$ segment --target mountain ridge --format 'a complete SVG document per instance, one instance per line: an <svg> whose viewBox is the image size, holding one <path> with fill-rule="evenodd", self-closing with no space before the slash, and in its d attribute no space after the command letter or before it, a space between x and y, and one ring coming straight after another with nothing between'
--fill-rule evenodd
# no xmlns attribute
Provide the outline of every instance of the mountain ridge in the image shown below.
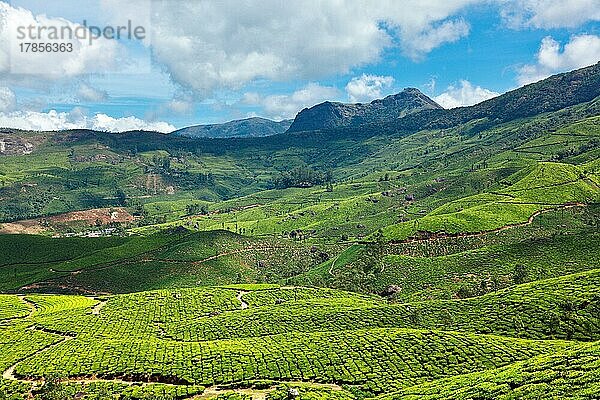
<svg viewBox="0 0 600 400"><path fill-rule="evenodd" d="M480 119L485 120L480 128L487 128L496 124L533 116L566 108L570 106L591 101L600 96L600 62L586 67L552 76L507 92L501 95L474 105L450 109L424 110L387 123L389 129L408 131L416 131L430 129L447 129L471 121Z"/></svg>
<svg viewBox="0 0 600 400"><path fill-rule="evenodd" d="M285 132L291 124L291 120L275 121L259 117L252 117L239 120L234 120L219 124L205 124L186 127L172 132L171 135L190 138L229 138L258 137L269 136Z"/></svg>
<svg viewBox="0 0 600 400"><path fill-rule="evenodd" d="M600 61L599 63L568 72L553 75L542 80L520 87L488 100L473 105L447 109L443 108L416 89L409 88L398 94L375 100L365 106L376 103L378 107L385 107L387 99L399 96L404 93L415 95L424 102L431 101L429 105L422 108L414 108L401 115L394 116L397 110L392 107L389 111L380 110L380 115L364 113L358 117L351 113L353 109L364 107L364 104L352 104L325 102L303 110L297 115L288 132L327 130L362 126L392 131L404 131L413 132L430 129L448 129L475 120L482 120L477 129L485 129L497 124L566 108L570 106L591 101L600 96Z"/></svg>
<svg viewBox="0 0 600 400"><path fill-rule="evenodd" d="M406 88L402 92L379 99L374 100L369 103L344 103L327 101L302 110L296 116L288 131L292 132L327 129L350 126L358 126L366 123L391 121L421 111L431 109L441 109L443 108L416 88Z"/></svg>

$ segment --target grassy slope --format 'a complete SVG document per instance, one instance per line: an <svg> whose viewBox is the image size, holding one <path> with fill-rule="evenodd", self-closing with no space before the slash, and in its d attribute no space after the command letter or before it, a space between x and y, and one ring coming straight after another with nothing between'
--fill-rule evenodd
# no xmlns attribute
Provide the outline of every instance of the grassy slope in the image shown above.
<svg viewBox="0 0 600 400"><path fill-rule="evenodd" d="M483 231L525 222L535 212L564 203L598 201L598 169L593 159L597 117L585 117L597 107L597 101L554 113L500 125L474 135L466 134L463 127L407 135L387 132L380 136L375 133L351 138L328 136L336 151L357 150L352 158L336 164L335 169L344 182L335 185L333 193L319 187L261 191L259 186L248 186L251 194L227 201L209 204L210 215L193 217L133 230L147 237L53 241L31 238L22 239L38 249L39 259L24 262L23 255L29 253L28 244L20 243L3 254L1 270L8 277L0 285L0 290L15 290L24 285L51 279L53 284L95 291L119 292L166 287L252 282L275 282L301 273L305 284L330 284L329 270L335 273L361 254L354 245L338 257L339 245L330 245L342 240L361 240L381 227L389 239L400 240L424 231L458 233ZM80 162L90 167L102 162L80 158L100 153L119 157L116 164L104 162L102 169L133 163L141 172L155 168L153 158L173 153L171 164L176 169L185 164L178 151L190 142L170 141L160 137L153 144L142 142L138 151L131 153L134 138L91 135L81 137L65 135L58 145L49 138L33 152L60 152L72 147L81 157L71 157L70 168L76 171ZM446 264L461 281L453 284L444 281L421 296L447 297L457 293L464 281L470 286L480 283L465 276L456 257L447 259L417 260L403 256L389 258L385 274L375 277L377 283L364 285L359 290L382 290L386 285L399 283L400 275L392 273L409 266L418 270L432 267L441 272ZM225 229L249 236L271 237L257 241L255 245L271 249L224 256L204 262L201 268L194 264L206 254L228 248L209 233L183 244L170 233L161 233L160 229L178 226L193 230ZM497 269L499 278L507 276L519 253L527 259L526 249L519 243L509 247L465 254L472 261L465 265L477 267L495 258L503 260L475 273L477 279L492 279L491 269ZM221 164L229 157L256 149L251 141L238 148L234 145L222 154L214 153L220 142L211 151L205 150L186 167L194 171L195 163L222 165L224 178L232 169ZM290 157L300 151L298 143L320 144L318 135L294 135L285 143L259 142L276 152L276 159ZM170 212L189 203L179 197L193 193L184 191L171 197L160 194L134 201L148 207L157 202L156 212L165 207ZM514 152L518 146L536 146L539 140L551 140L553 144L545 154ZM533 265L535 277L553 276L552 265ZM39 175L37 168L46 168L42 158L31 163L31 179ZM182 246L192 249L187 257L170 257ZM309 240L307 244L295 244L280 239L291 237ZM426 282L410 282L407 291L413 293ZM593 257L582 254L581 268L586 268ZM75 254L83 248L94 250L91 255L83 257ZM577 140L577 151L563 154L558 151L572 148L573 140ZM262 154L248 161L255 166L264 161ZM12 237L0 238L0 244L12 247ZM559 243L547 243L550 248L565 248ZM80 271L80 275L52 271ZM325 162L320 152L315 163ZM312 244L318 244L318 251L312 252ZM255 167L245 166L245 174ZM540 269L549 269L550 273L540 273ZM342 287L357 288L351 283ZM587 241L593 246L594 236ZM319 266L326 259L330 264ZM260 167L270 169L276 164Z"/></svg>
<svg viewBox="0 0 600 400"><path fill-rule="evenodd" d="M536 217L532 224L474 237L453 237L387 245L383 249L384 258L373 272L366 274L361 270L361 262L366 254L365 246L354 245L335 258L303 274L289 279L290 284L312 284L338 287L353 290L360 289L378 293L395 284L394 297L397 301L415 301L431 299L446 299L472 296L512 285L514 269L518 263L526 268L526 280L543 279L600 267L597 249L600 238L597 232L599 211L597 206L589 207L579 207L546 213Z"/></svg>
<svg viewBox="0 0 600 400"><path fill-rule="evenodd" d="M277 282L283 278L303 272L315 266L336 251L336 246L318 245L305 245L287 240L274 238L248 238L227 231L193 232L182 230L158 232L148 236L135 236L123 238L68 238L52 239L39 236L0 236L0 242L11 248L4 253L5 263L0 269L5 272L6 279L0 283L0 290L16 290L23 286L36 282L45 289L55 290L65 286L81 291L110 292L127 292L162 288L200 285L205 286L232 283L248 283L258 281ZM27 252L42 247L37 257L25 262Z"/></svg>
<svg viewBox="0 0 600 400"><path fill-rule="evenodd" d="M482 333L534 339L553 338L575 338L581 340L600 340L600 322L597 316L600 310L599 271L586 272L522 285L470 299L462 300L430 301L390 305L380 301L362 304L336 302L332 303L306 302L302 300L285 301L284 293L292 295L293 291L289 290L273 293L279 304L275 301L261 308L207 319L200 319L181 324L165 324L164 329L168 336L186 341L225 339L252 336L258 334L270 334L327 329L343 330L355 327L413 327Z"/></svg>
<svg viewBox="0 0 600 400"><path fill-rule="evenodd" d="M483 194L468 197L447 203L431 212L426 216L413 221L386 227L383 232L390 240L402 240L421 232L457 234L491 231L505 226L526 223L533 214L545 209L571 203L591 203L600 201L600 190L589 182L589 178L582 169L572 165L556 163L542 163L537 165L525 176L504 189Z"/></svg>
<svg viewBox="0 0 600 400"><path fill-rule="evenodd" d="M444 130L426 131L410 134L386 130L292 134L284 137L225 141L193 141L146 134L113 135L74 132L57 135L44 133L44 141L35 147L31 155L4 155L0 174L7 185L0 190L15 202L0 201L0 218L7 219L49 214L84 208L118 205L117 191L122 188L129 197L128 205L133 209L143 207L147 213L146 223L178 219L186 214L186 206L190 204L207 204L212 211L226 211L232 203L219 201L247 195L259 198L279 172L300 165L307 164L318 170L331 170L336 180L346 183L371 181L370 190L355 191L352 197L368 194L376 194L387 189L373 181L389 170L394 177L400 177L398 184L417 194L417 206L409 212L433 206L426 199L436 197L444 202L477 193L502 179L505 173L541 160L550 161L562 154L562 160L581 159L598 147L592 142L597 133L591 127L588 139L577 146L589 145L581 154L568 156L558 152L573 147L568 136L557 136L565 139L556 149L556 153L549 150L547 155L514 152L511 150L547 136L551 130L569 128L573 122L582 121L572 129L575 133L594 125L594 121L585 119L597 112L598 100L548 114L502 124L472 135L467 125ZM246 229L260 233L264 230L256 221L264 217L234 212L224 212L222 218L199 222L203 229L227 226L233 229L236 221ZM311 204L301 200L314 189L265 193L265 200L278 203L287 210L283 215L295 211L300 212ZM378 220L387 208L367 206L366 211L351 217L348 225L335 223L346 229L366 218L368 231L396 221ZM302 228L308 229L311 224L301 220L286 227L278 227L266 222L264 233L279 232ZM450 182L463 176L463 184L450 189L445 185L431 184L435 177L445 177ZM327 195L319 194L311 199L313 205L317 202L327 208L335 202L327 202ZM210 173L213 177L212 183L198 181L201 175ZM350 200L347 187L340 187L340 198ZM170 159L168 169L157 163L157 157ZM267 208L258 208L270 218L279 216ZM24 140L33 141L34 134L20 133ZM430 193L437 185L446 192L440 194ZM167 186L173 186L175 194L168 194ZM37 199L35 203L28 201L32 196Z"/></svg>

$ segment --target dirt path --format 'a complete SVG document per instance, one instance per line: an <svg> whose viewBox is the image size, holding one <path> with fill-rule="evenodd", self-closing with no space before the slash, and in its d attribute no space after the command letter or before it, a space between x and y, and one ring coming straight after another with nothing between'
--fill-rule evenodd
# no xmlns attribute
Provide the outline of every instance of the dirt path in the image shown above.
<svg viewBox="0 0 600 400"><path fill-rule="evenodd" d="M16 362L3 372L2 377L5 380L15 381L25 383L33 382L35 380L29 380L17 378L14 374L14 370L20 363L25 361L37 355L50 350L67 341L75 338L71 336L62 336L62 339L35 352L30 354Z"/></svg>
<svg viewBox="0 0 600 400"><path fill-rule="evenodd" d="M71 275L77 275L83 272L93 272L111 268L117 265L127 265L127 264L139 261L144 262L156 262L171 263L199 265L222 257L254 251L266 251L286 248L283 246L266 246L262 247L250 247L217 254L196 261L192 261L168 259L158 259L150 258L132 259L116 260L105 265L95 266L68 271L62 271L51 268L49 272L62 273L67 273ZM159 249L151 250L152 251L161 250ZM140 256L141 256L146 253L141 253ZM46 282L38 282L41 284Z"/></svg>
<svg viewBox="0 0 600 400"><path fill-rule="evenodd" d="M277 384L266 389L255 389L249 388L241 389L223 389L216 386L207 387L202 394L193 397L190 399L203 400L212 399L226 392L233 392L245 395L250 396L252 400L265 400L268 394L275 391ZM306 382L294 381L287 382L281 382L281 384L285 384L289 386L304 386L308 384L313 387L320 388L329 389L333 391L341 391L344 389L340 386L335 384L327 384Z"/></svg>
<svg viewBox="0 0 600 400"><path fill-rule="evenodd" d="M62 333L53 332L51 333L62 338L61 339L38 350L29 354L15 362L2 373L2 379L15 382L26 383L40 382L42 378L34 379L21 378L15 375L15 370L18 365L42 353L47 352L68 341L77 338L74 336ZM268 393L272 392L279 383L278 383L267 389L257 389L247 388L233 389L222 388L218 386L207 387L201 395L194 396L190 399L209 399L214 398L223 393L234 391L234 392L248 395L254 400L265 400ZM68 383L77 383L88 384L100 382L106 382L130 385L138 384L148 385L156 382L128 380L116 378L110 379L103 379L93 375L89 377L75 377L62 379L61 382ZM343 390L339 385L294 381L284 381L283 383L292 386L309 384L315 387L326 388L333 390ZM23 295L17 296L30 307L31 311L29 315L22 318L31 318L34 313L37 309L37 306ZM249 307L248 303L243 300L243 296L250 292L242 290L238 290L237 298L240 302L242 310ZM106 300L98 300L99 302L92 309L93 314L98 315L102 307L106 304ZM33 325L30 329L45 330L36 328ZM178 385L189 385L186 383L178 383Z"/></svg>
<svg viewBox="0 0 600 400"><path fill-rule="evenodd" d="M99 302L92 308L91 313L94 315L99 315L101 310L107 302L109 300L105 299L95 299L95 298L93 299Z"/></svg>
<svg viewBox="0 0 600 400"><path fill-rule="evenodd" d="M588 205L584 203L573 203L571 204L565 204L558 207L550 208L537 211L529 217L526 222L507 225L496 229L485 231L469 233L459 233L455 234L423 232L426 237L413 237L402 240L389 242L389 245L393 246L397 246L409 243L425 242L439 239L452 238L461 238L480 237L489 234L501 232L506 230L530 225L534 222L535 218L542 214L549 212L577 207L585 207ZM328 271L329 275L335 276L333 272L335 264L341 252L334 260ZM359 244L368 244L371 242L356 242Z"/></svg>
<svg viewBox="0 0 600 400"><path fill-rule="evenodd" d="M30 309L30 313L24 318L30 319L28 318L31 318L37 309L37 308L36 304L26 299L25 295L18 295L18 298L23 302L27 304Z"/></svg>
<svg viewBox="0 0 600 400"><path fill-rule="evenodd" d="M72 275L77 275L83 272L93 272L111 268L117 265L126 265L139 260L137 257L143 257L144 255L163 250L192 235L192 233L185 235L178 239L164 244L158 247L139 253L132 257L121 259L113 260L106 263L97 263L84 268L66 271L57 270L53 268L49 268L51 272L60 273L66 273ZM32 283L21 287L21 290L36 289L42 287L42 285L48 285L52 282L65 277L63 276L59 276L57 277L49 278L48 280ZM96 293L83 289L83 292L88 294L103 295L108 295L109 293L100 292ZM88 255L71 259L76 260L87 257ZM100 251L99 250L89 254L93 254ZM49 263L40 263L44 265ZM70 260L62 260L66 262Z"/></svg>
<svg viewBox="0 0 600 400"><path fill-rule="evenodd" d="M19 379L14 375L14 371L17 365L22 362L28 360L36 355L49 350L75 337L71 336L54 333L55 335L63 337L62 339L52 344L46 346L39 350L32 353L17 361L3 372L2 377L3 379L7 380L23 382L30 382L28 381ZM29 319L32 317L37 308L36 304L26 299L25 295L19 295L18 297L29 306L31 310L29 315L23 318ZM30 329L36 329L34 326Z"/></svg>
<svg viewBox="0 0 600 400"><path fill-rule="evenodd" d="M341 251L333 260L331 265L329 269L328 270L329 275L334 276L333 271L335 267L335 264L339 257L342 253Z"/></svg>
<svg viewBox="0 0 600 400"><path fill-rule="evenodd" d="M542 214L549 212L556 211L560 209L567 209L577 207L584 207L587 205L583 203L575 203L571 204L566 204L559 207L545 209L537 211L529 217L527 221L522 223L512 224L504 226L491 230L477 232L452 234L448 233L437 233L423 232L429 236L425 237L413 237L398 241L393 241L389 243L392 245L398 245L407 243L422 242L443 238L459 238L478 237L493 233L501 232L506 230L529 225L533 223L536 217Z"/></svg>
<svg viewBox="0 0 600 400"><path fill-rule="evenodd" d="M237 298L240 301L241 305L241 309L244 310L248 308L249 307L248 303L243 300L243 297L244 295L249 293L248 291L244 291L240 290L238 293Z"/></svg>
<svg viewBox="0 0 600 400"><path fill-rule="evenodd" d="M138 262L155 262L179 264L187 264L197 266L216 259L228 256L233 255L256 251L259 252L269 251L288 248L285 246L275 245L271 246L249 247L216 254L197 261L192 261L168 259L157 259L149 257L143 258L143 256L150 253L161 250L167 247L171 243L139 254L142 258L129 258L111 261L103 265L93 265L89 267L72 270L58 270L50 267L49 271L55 273L64 273L74 277L84 272L89 273L109 269L118 266L124 266ZM64 278L64 276L60 276L51 278L45 281L35 282L22 287L21 290L38 289L45 286L49 286L54 281ZM110 293L104 292L94 292L81 287L76 287L83 295L110 295ZM72 289L75 287L66 286L59 286L61 288L68 289Z"/></svg>

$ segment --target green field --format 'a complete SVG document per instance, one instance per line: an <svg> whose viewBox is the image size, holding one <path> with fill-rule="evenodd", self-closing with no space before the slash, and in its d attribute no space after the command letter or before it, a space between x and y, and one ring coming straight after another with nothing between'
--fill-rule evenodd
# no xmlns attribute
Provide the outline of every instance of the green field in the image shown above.
<svg viewBox="0 0 600 400"><path fill-rule="evenodd" d="M366 397L387 393L421 390L424 383L478 372L477 379L485 379L484 371L500 367L508 375L524 360L545 360L563 353L594 350L584 343L600 338L600 270L526 284L471 300L435 301L391 305L377 297L333 290L296 287L259 287L164 290L112 296L96 299L78 296L54 295L2 296L3 304L21 302L23 306L2 318L1 334L4 338L0 363L4 371L2 386L17 393L39 377L53 377L90 394L102 387L137 386L146 391L163 391L170 396L179 396L219 387L224 393L228 388L276 387L278 382L303 382L318 385L336 384L351 397Z"/></svg>
<svg viewBox="0 0 600 400"><path fill-rule="evenodd" d="M494 98L495 111L482 115L478 106L432 112L380 124L243 139L193 139L143 132L116 134L88 131L42 132L0 132L32 149L29 154L2 152L0 162L0 399L70 400L143 399L301 400L500 399L600 399L600 97L565 103L572 97L547 99L552 79ZM511 116L504 112L522 100L528 110ZM591 85L577 96L598 91L597 86ZM575 71L565 78L579 82Z"/></svg>

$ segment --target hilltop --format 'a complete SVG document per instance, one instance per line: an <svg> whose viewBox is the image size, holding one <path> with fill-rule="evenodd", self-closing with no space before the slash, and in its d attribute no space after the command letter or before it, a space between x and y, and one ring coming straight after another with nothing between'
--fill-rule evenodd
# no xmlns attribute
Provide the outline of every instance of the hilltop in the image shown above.
<svg viewBox="0 0 600 400"><path fill-rule="evenodd" d="M220 124L200 125L183 128L173 132L171 135L192 138L231 138L256 137L269 136L283 133L291 126L292 120L274 121L257 117L244 119L232 121Z"/></svg>
<svg viewBox="0 0 600 400"><path fill-rule="evenodd" d="M303 110L298 114L289 128L289 132L320 130L374 123L388 122L424 110L443 109L439 105L415 88L408 88L397 94L388 96L383 99L378 99L366 104L349 104L330 102L325 102Z"/></svg>

